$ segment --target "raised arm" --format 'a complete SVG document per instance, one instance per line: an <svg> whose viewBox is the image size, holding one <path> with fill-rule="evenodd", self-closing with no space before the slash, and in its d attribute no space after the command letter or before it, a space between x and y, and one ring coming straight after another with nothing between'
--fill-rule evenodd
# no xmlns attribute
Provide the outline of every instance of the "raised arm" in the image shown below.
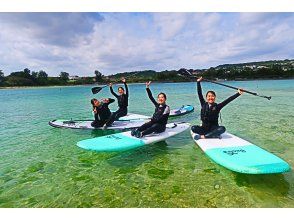
<svg viewBox="0 0 294 220"><path fill-rule="evenodd" d="M129 95L129 93L127 84L125 78L122 78L122 82L124 83L126 94L127 98Z"/></svg>
<svg viewBox="0 0 294 220"><path fill-rule="evenodd" d="M113 91L112 84L113 83L109 83L110 91L114 97L115 96L116 98L120 97Z"/></svg>
<svg viewBox="0 0 294 220"><path fill-rule="evenodd" d="M222 102L218 104L218 108L221 109L229 103L241 95L239 92L231 96Z"/></svg>
<svg viewBox="0 0 294 220"><path fill-rule="evenodd" d="M108 99L103 99L103 104L107 106L112 103L116 101L115 100L111 98L106 98Z"/></svg>
<svg viewBox="0 0 294 220"><path fill-rule="evenodd" d="M150 89L148 88L146 88L147 93L149 98L156 107L158 104L154 98Z"/></svg>
<svg viewBox="0 0 294 220"><path fill-rule="evenodd" d="M109 98L107 99L109 100L108 104L110 104L116 101L114 100L116 99Z"/></svg>
<svg viewBox="0 0 294 220"><path fill-rule="evenodd" d="M146 90L149 98L155 106L158 106L158 104L154 98L151 91L149 87L151 83L151 81L147 82L146 83Z"/></svg>
<svg viewBox="0 0 294 220"><path fill-rule="evenodd" d="M200 82L202 80L202 76L201 78L197 80L197 90L198 96L202 107L203 104L204 106L205 101L203 97L202 90Z"/></svg>

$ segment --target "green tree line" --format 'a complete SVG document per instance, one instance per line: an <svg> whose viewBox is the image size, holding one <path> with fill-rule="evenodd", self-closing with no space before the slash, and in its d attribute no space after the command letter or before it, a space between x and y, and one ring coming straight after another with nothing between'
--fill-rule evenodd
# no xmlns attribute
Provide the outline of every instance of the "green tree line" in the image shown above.
<svg viewBox="0 0 294 220"><path fill-rule="evenodd" d="M217 79L236 80L257 79L278 79L285 78L285 79L294 77L294 69L283 70L281 66L277 65L276 65L271 68L262 68L254 70L250 68L245 68L241 70L235 68L231 68L221 69L210 68L206 71L205 71L199 75L201 75L205 78L210 79Z"/></svg>
<svg viewBox="0 0 294 220"><path fill-rule="evenodd" d="M7 77L1 69L0 72L0 87L27 86L41 86L64 85L102 84L120 81L120 77L125 77L129 83L138 82L154 81L163 82L180 82L191 81L191 79L179 75L177 70L168 70L157 72L153 70L149 70L129 72L118 73L114 75L105 76L99 71L95 69L93 76L70 78L70 74L66 72L60 72L59 77L49 77L47 73L43 70L37 71L32 71L27 68L23 69L25 70L10 73ZM222 65L215 68L212 67L208 69L196 70L190 69L197 76L202 76L207 79L217 80L218 79L234 80L259 79L281 79L294 78L294 69L293 65L286 65L272 64L272 65L259 68L252 68L235 65Z"/></svg>
<svg viewBox="0 0 294 220"><path fill-rule="evenodd" d="M10 73L10 75L4 77L4 73L1 69L0 72L0 86L2 87L25 86L42 86L65 85L73 85L92 84L96 82L94 77L78 77L75 79L70 79L70 74L66 72L60 72L59 76L57 77L49 77L47 73L46 72L42 70L38 71L32 71L27 68L23 69L25 70ZM103 75L101 73L101 78L97 82L101 81Z"/></svg>

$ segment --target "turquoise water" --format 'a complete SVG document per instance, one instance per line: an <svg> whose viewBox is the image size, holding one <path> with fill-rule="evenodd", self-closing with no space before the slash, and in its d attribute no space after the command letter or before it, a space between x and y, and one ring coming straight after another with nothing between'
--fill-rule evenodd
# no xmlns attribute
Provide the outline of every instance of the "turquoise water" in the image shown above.
<svg viewBox="0 0 294 220"><path fill-rule="evenodd" d="M77 148L76 142L84 139L108 134L110 131L89 131L52 128L48 125L48 121L57 118L87 119L92 117L90 102L91 97L112 97L107 88L96 95L91 94L91 86L34 88L0 90L0 207L294 207L294 178L293 171L283 174L261 175L247 175L235 173L220 166L209 160L193 142L188 131L159 143L123 153L97 153ZM275 154L288 162L293 170L294 162L294 113L294 80L225 82L231 85L248 89L272 97L271 101L245 94L227 106L222 111L222 122L230 132L243 138ZM151 86L154 95L163 90L168 96L168 103L172 108L186 104L195 105L195 112L173 120L178 121L188 121L194 124L199 124L199 102L196 96L196 83L188 83L157 84ZM130 85L130 112L151 115L154 109L145 92L143 84ZM203 83L203 90L211 89L216 90L218 102L235 92L234 91L217 85ZM111 108L116 110L116 102Z"/></svg>

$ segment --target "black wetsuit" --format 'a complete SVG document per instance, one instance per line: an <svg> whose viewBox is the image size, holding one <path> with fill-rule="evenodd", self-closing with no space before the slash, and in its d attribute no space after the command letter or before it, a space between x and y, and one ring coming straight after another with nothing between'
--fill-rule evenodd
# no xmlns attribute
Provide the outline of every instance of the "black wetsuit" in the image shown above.
<svg viewBox="0 0 294 220"><path fill-rule="evenodd" d="M118 95L114 92L112 87L110 87L110 90L113 96L114 95L117 99L118 103L118 107L119 107L117 111L113 113L112 114L108 122L107 121L107 126L110 126L114 121L119 119L119 118L127 115L128 111L127 106L128 108L128 100L129 96L128 87L126 83L124 83L125 88L126 92L125 94L119 95Z"/></svg>
<svg viewBox="0 0 294 220"><path fill-rule="evenodd" d="M94 115L95 120L91 123L91 126L94 127L102 127L109 119L111 115L111 112L108 106L110 104L114 102L116 100L109 98L109 102L107 103L103 103L98 106L99 107L94 106L93 109L93 110L96 109L96 113Z"/></svg>
<svg viewBox="0 0 294 220"><path fill-rule="evenodd" d="M217 137L226 131L224 126L219 126L218 122L219 114L222 108L239 96L241 95L238 93L235 94L222 102L218 104L216 103L210 104L204 100L202 93L201 85L200 82L197 82L197 89L198 95L201 105L201 116L202 126L192 126L191 130L195 133L197 133L200 135L205 135L206 138L212 138Z"/></svg>
<svg viewBox="0 0 294 220"><path fill-rule="evenodd" d="M146 135L150 134L154 132L159 133L164 132L166 128L166 126L170 112L170 108L169 106L165 104L161 105L157 103L155 99L153 97L150 89L148 88L146 88L147 93L149 98L155 106L155 111L150 121L144 124L136 130L141 131L143 136Z"/></svg>

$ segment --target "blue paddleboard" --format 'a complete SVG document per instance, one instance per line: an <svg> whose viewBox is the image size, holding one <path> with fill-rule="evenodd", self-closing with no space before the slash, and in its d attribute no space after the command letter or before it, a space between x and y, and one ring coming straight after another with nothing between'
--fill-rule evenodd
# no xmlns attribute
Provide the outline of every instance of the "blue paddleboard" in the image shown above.
<svg viewBox="0 0 294 220"><path fill-rule="evenodd" d="M183 105L182 107L175 109L174 109L170 111L170 115L168 116L172 117L179 116L190 113L194 111L194 107L190 105Z"/></svg>

